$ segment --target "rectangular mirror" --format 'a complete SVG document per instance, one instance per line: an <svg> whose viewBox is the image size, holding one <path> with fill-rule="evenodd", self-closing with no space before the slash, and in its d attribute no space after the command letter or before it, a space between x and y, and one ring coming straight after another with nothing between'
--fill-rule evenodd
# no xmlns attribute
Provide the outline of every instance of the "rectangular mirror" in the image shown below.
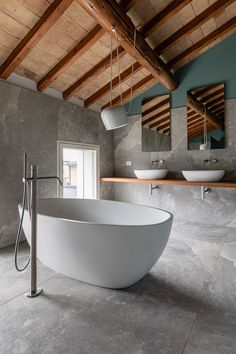
<svg viewBox="0 0 236 354"><path fill-rule="evenodd" d="M170 95L163 95L142 100L142 151L150 152L161 151L167 151L171 150L171 139L170 104Z"/></svg>
<svg viewBox="0 0 236 354"><path fill-rule="evenodd" d="M224 83L217 84L189 90L187 94L187 122L188 144L188 150L196 150L219 149L225 148L224 110Z"/></svg>

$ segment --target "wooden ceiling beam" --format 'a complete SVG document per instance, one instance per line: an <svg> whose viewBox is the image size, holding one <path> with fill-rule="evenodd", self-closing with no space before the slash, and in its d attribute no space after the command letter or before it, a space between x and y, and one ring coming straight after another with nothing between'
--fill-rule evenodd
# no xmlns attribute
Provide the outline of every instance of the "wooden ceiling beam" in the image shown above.
<svg viewBox="0 0 236 354"><path fill-rule="evenodd" d="M90 106L101 98L105 96L109 93L111 85L109 81L108 83L89 97L88 98L84 100L84 107L88 107ZM132 66L131 66L125 70L119 75L112 80L112 88L114 88L118 86L120 81L123 82L127 80L132 74ZM134 75L136 73L142 69L142 67L137 61L134 65L133 70Z"/></svg>
<svg viewBox="0 0 236 354"><path fill-rule="evenodd" d="M106 1L104 0L77 0L80 5L93 17L94 17L99 24L107 30L110 31L113 26L115 29L121 45L126 51L132 55L134 51L134 56L137 61L150 72L150 74L163 84L167 88L174 91L177 87L177 83L172 73L168 67L149 45L138 31L136 37L136 45L134 49L134 34L135 28L132 22L126 14L124 13L115 0Z"/></svg>
<svg viewBox="0 0 236 354"><path fill-rule="evenodd" d="M47 9L43 15L33 27L29 32L21 41L11 53L8 57L3 63L0 68L0 77L6 80L9 76L37 44L41 39L55 23L71 4L74 0L55 0Z"/></svg>
<svg viewBox="0 0 236 354"><path fill-rule="evenodd" d="M89 83L106 70L110 65L111 57L109 54L107 57L101 60L98 64L93 67L86 73L67 89L63 92L63 98L66 100L74 96L78 93L79 89ZM126 53L122 47L120 46L118 49L119 59L121 59ZM117 53L116 48L112 53L112 62L114 63L117 58Z"/></svg>
<svg viewBox="0 0 236 354"><path fill-rule="evenodd" d="M197 42L192 46L188 48L184 51L169 61L168 64L169 67L172 68L177 64L181 64L188 60L186 59L191 60L198 55L200 51L207 47L216 41L223 39L229 32L236 28L236 16L234 16L234 17L221 26L217 29L212 32L204 38Z"/></svg>
<svg viewBox="0 0 236 354"><path fill-rule="evenodd" d="M222 129L223 127L222 122L221 122L217 119L215 117L207 108L205 113L205 107L201 102L196 99L194 95L190 92L188 92L187 97L187 102L188 106L189 106L199 114L203 116L206 116L207 121L208 121L217 128Z"/></svg>
<svg viewBox="0 0 236 354"><path fill-rule="evenodd" d="M166 7L160 12L155 16L146 24L140 29L140 33L145 37L149 36L153 30L165 23L166 21L170 19L189 3L192 1L190 0L174 0Z"/></svg>
<svg viewBox="0 0 236 354"><path fill-rule="evenodd" d="M151 74L147 76L134 85L132 90L133 94L141 92L146 85L149 84L153 83L156 81L154 77ZM103 109L110 106L112 104L112 106L121 103L121 99L120 95L119 95L112 100L111 104L109 102L104 105L103 105L102 109ZM131 93L131 89L129 89L122 93L123 103L125 103L130 97Z"/></svg>
<svg viewBox="0 0 236 354"><path fill-rule="evenodd" d="M155 52L159 55L163 53L167 48L174 44L182 38L187 36L206 22L211 18L218 15L220 13L224 10L226 6L230 4L234 0L218 0L214 3L204 11L194 18L192 20L182 27L177 31L175 31L172 35L155 47Z"/></svg>
<svg viewBox="0 0 236 354"><path fill-rule="evenodd" d="M139 0L122 0L119 2L119 6L126 12L127 12L132 9Z"/></svg>
<svg viewBox="0 0 236 354"><path fill-rule="evenodd" d="M58 62L56 66L51 69L39 82L37 85L37 88L40 92L44 90L49 86L61 75L67 70L69 66L73 65L84 53L88 51L90 47L94 44L105 34L105 30L99 25L96 25L82 40L78 42L74 48L63 58Z"/></svg>

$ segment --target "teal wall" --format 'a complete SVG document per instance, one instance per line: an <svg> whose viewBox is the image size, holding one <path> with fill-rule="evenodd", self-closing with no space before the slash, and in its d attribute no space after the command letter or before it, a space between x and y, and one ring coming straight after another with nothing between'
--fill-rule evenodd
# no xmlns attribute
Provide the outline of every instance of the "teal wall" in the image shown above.
<svg viewBox="0 0 236 354"><path fill-rule="evenodd" d="M227 38L181 68L174 73L179 85L177 89L171 92L171 108L186 106L186 94L187 90L194 88L221 82L225 82L225 99L236 98L236 33ZM143 98L164 94L169 92L165 87L160 84L155 84L155 85L138 96L132 101L132 107L129 115L139 114L141 111L141 102ZM128 105L126 105L126 109L128 109Z"/></svg>

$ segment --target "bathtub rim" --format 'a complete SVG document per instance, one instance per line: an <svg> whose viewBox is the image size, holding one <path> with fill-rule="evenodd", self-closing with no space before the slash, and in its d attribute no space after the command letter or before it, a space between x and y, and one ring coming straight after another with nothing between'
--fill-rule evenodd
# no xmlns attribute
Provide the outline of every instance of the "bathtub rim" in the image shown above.
<svg viewBox="0 0 236 354"><path fill-rule="evenodd" d="M57 219L64 221L75 222L73 223L83 224L94 225L108 227L133 227L131 228L138 227L136 228L144 227L161 225L169 222L173 222L174 215L170 212L164 209L148 206L142 204L138 204L134 203L117 201L101 199L96 199L74 198L61 198L58 197L54 198L41 198L37 200L41 201L43 201L59 199L69 200L73 200L84 201L82 200L91 201L104 201L108 203L115 203L145 207L145 208L158 210L167 214L168 214L168 218L165 220L161 222L155 223L138 224L140 225L134 224L111 224L88 221L85 221L77 220L66 218L54 216L49 215L41 213L38 212L38 215L48 218ZM22 209L22 205L20 202L18 205L18 209ZM28 211L27 207L25 210Z"/></svg>

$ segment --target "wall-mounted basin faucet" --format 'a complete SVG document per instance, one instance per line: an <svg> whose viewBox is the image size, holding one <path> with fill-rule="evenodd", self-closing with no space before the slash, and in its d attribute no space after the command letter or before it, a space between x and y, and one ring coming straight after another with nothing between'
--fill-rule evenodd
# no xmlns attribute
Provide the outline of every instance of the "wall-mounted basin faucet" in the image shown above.
<svg viewBox="0 0 236 354"><path fill-rule="evenodd" d="M156 163L160 165L162 165L164 162L165 161L161 159L159 160L153 160L152 162L152 166Z"/></svg>
<svg viewBox="0 0 236 354"><path fill-rule="evenodd" d="M216 163L219 161L216 159L206 159L202 162L207 163Z"/></svg>

